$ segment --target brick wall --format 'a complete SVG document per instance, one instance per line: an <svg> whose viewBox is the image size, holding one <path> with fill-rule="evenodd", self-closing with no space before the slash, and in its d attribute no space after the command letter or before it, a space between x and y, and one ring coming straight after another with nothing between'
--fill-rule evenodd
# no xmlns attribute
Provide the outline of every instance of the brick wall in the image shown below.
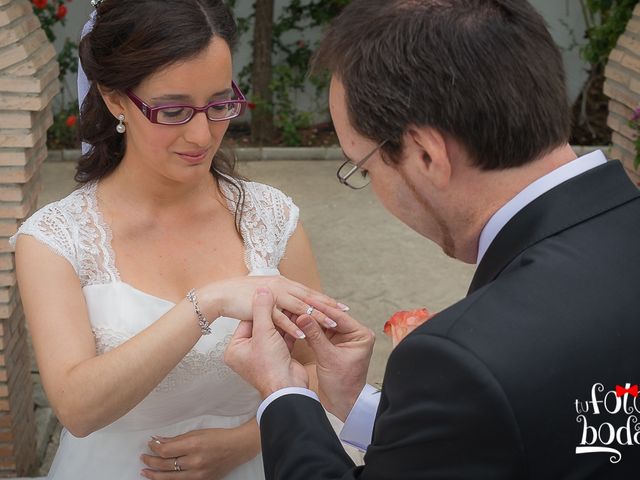
<svg viewBox="0 0 640 480"><path fill-rule="evenodd" d="M640 105L640 2L635 8L633 16L627 26L625 33L619 38L616 48L611 52L605 73L606 79L603 92L610 98L608 124L613 130L611 158L620 159L632 180L640 186L640 170L634 169L633 162L636 155L633 141L635 133L628 125L633 109Z"/></svg>
<svg viewBox="0 0 640 480"><path fill-rule="evenodd" d="M14 256L8 240L22 220L30 215L35 208L39 186L39 167L47 155L46 144L46 130L52 124L51 101L59 90L57 65L55 60L56 52L44 34L28 0L0 0L0 478L32 473L36 463L35 424L27 333L15 279Z"/></svg>

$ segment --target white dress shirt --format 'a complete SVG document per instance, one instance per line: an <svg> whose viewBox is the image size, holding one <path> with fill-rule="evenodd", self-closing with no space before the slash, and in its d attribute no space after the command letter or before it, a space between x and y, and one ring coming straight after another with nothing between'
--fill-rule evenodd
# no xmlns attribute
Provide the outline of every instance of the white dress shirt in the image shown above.
<svg viewBox="0 0 640 480"><path fill-rule="evenodd" d="M479 264L490 245L505 224L527 205L551 189L568 180L607 162L604 153L598 150L583 156L560 167L533 182L509 201L492 216L483 229L479 238L477 264Z"/></svg>
<svg viewBox="0 0 640 480"><path fill-rule="evenodd" d="M478 259L476 263L480 262L490 245L503 227L522 209L537 198L558 185L593 168L606 163L606 156L600 151L594 151L562 166L533 182L498 210L487 223L483 229L479 238ZM347 418L340 435L342 441L365 452L371 441L374 422L380 398L379 391L370 385L366 385L357 400ZM274 393L262 402L258 410L258 424L264 411L271 402L280 397L287 394L302 394L318 400L316 393L308 389L292 388L285 388Z"/></svg>

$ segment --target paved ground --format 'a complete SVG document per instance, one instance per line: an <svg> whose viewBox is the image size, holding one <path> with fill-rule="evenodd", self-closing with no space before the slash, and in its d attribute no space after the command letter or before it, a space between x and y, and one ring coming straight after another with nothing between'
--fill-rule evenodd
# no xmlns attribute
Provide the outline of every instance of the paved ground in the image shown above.
<svg viewBox="0 0 640 480"><path fill-rule="evenodd" d="M426 307L432 311L439 311L463 297L473 275L473 267L448 258L436 246L404 226L386 212L376 200L370 189L352 191L336 182L335 171L339 164L333 161L267 161L242 163L239 170L251 179L278 187L291 196L301 209L301 217L313 245L325 291L350 306L352 315L372 328L378 335L368 381L374 384L381 382L391 343L381 332L387 318L398 310ZM40 198L41 206L62 197L75 188L73 180L74 162L45 163L42 171L43 189ZM39 474L46 474L56 443L55 433L48 449L48 459Z"/></svg>

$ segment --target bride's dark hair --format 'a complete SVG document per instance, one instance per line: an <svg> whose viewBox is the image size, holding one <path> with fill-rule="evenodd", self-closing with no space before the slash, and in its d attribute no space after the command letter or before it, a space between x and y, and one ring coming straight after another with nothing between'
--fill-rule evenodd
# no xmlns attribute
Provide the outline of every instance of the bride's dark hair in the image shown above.
<svg viewBox="0 0 640 480"><path fill-rule="evenodd" d="M134 89L146 78L162 68L194 57L207 48L214 37L222 38L233 50L237 34L237 27L231 12L222 0L139 0L133 1L105 0L98 4L94 28L80 41L79 51L80 61L90 83L89 91L81 107L79 130L81 139L93 147L79 161L75 176L76 182L85 183L105 177L119 165L125 153L125 136L116 132L117 121L108 109L98 89L99 84L104 91L126 92ZM232 180L240 178L235 172L235 161L218 151L213 159L211 172L218 181L227 181L239 190L238 212L242 210L243 191L240 184Z"/></svg>

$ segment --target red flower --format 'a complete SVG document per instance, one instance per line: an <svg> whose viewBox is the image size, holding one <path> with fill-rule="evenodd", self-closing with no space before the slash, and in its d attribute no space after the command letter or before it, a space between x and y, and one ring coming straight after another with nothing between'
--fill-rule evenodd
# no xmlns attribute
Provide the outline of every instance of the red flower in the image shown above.
<svg viewBox="0 0 640 480"><path fill-rule="evenodd" d="M47 0L32 0L32 2L36 8L40 9L44 9L48 3Z"/></svg>
<svg viewBox="0 0 640 480"><path fill-rule="evenodd" d="M68 11L67 7L63 4L60 4L55 15L59 20L61 20L66 16Z"/></svg>
<svg viewBox="0 0 640 480"><path fill-rule="evenodd" d="M254 110L258 107L257 106L256 104L252 102L248 102L247 104L247 108L249 108L250 110Z"/></svg>
<svg viewBox="0 0 640 480"><path fill-rule="evenodd" d="M393 345L394 347L405 337L416 328L433 316L427 309L423 308L418 310L402 311L397 312L384 324L384 333L392 339Z"/></svg>
<svg viewBox="0 0 640 480"><path fill-rule="evenodd" d="M71 115L66 119L65 123L67 127L71 128L76 125L77 121L77 116L75 115Z"/></svg>

